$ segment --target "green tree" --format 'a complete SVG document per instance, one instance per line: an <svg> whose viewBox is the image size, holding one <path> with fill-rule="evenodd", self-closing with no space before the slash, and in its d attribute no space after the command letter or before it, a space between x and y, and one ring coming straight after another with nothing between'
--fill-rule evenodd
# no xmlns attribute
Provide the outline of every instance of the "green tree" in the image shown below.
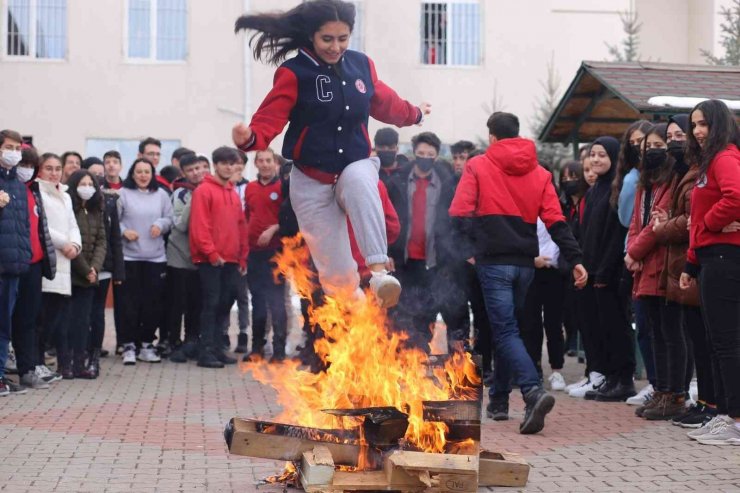
<svg viewBox="0 0 740 493"><path fill-rule="evenodd" d="M722 7L720 13L723 19L720 29L722 34L720 43L724 51L723 57L715 57L710 51L702 49L699 51L709 64L718 65L740 65L740 0L733 0L733 4L730 8Z"/></svg>
<svg viewBox="0 0 740 493"><path fill-rule="evenodd" d="M619 45L612 45L605 43L614 61L623 62L631 62L640 60L640 55L638 50L639 44L639 34L643 25L638 19L638 15L636 11L630 10L619 14L625 36Z"/></svg>
<svg viewBox="0 0 740 493"><path fill-rule="evenodd" d="M547 65L547 76L545 80L538 81L543 91L542 95L536 102L534 106L534 115L532 119L530 127L535 137L538 158L541 162L546 163L552 166L553 171L559 170L563 161L568 159L570 155L569 149L561 143L555 143L541 142L538 138L556 109L560 99L560 94L561 78L555 67L554 60L554 51Z"/></svg>

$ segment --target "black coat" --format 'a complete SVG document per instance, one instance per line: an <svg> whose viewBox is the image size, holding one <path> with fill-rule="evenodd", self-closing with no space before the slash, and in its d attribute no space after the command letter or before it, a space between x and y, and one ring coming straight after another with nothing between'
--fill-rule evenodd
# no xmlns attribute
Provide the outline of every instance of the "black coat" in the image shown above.
<svg viewBox="0 0 740 493"><path fill-rule="evenodd" d="M33 181L29 186L37 205L39 217L39 221L38 226L39 230L38 234L42 242L42 247L44 251L44 255L42 261L42 276L50 280L54 279L56 272L56 250L51 239L51 236L48 228L48 224L40 190L37 182Z"/></svg>
<svg viewBox="0 0 740 493"><path fill-rule="evenodd" d="M449 210L455 191L455 185L454 176L446 170L438 171L437 167L446 165L438 162L433 172L438 174L441 184L441 189L434 220L434 230L436 257L436 266L443 266L453 261L461 260L455 249L455 234L451 225ZM413 164L393 175L387 185L389 197L398 215L401 227L398 240L389 247L389 256L393 258L396 267L404 266L410 223L410 206L408 198L408 179L414 168Z"/></svg>
<svg viewBox="0 0 740 493"><path fill-rule="evenodd" d="M122 240L117 205L118 195L114 192L105 191L103 195L105 200L104 215L104 223L107 240L108 241L105 259L103 266L104 271L111 272L113 281L116 282L125 280L125 270L124 257L122 247Z"/></svg>

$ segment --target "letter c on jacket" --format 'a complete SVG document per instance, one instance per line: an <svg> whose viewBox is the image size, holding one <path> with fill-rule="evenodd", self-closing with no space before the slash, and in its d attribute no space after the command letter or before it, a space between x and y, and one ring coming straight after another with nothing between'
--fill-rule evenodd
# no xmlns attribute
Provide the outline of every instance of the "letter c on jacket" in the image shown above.
<svg viewBox="0 0 740 493"><path fill-rule="evenodd" d="M318 75L316 79L316 85L317 97L319 101L324 102L328 102L332 101L333 97L333 92L327 89L331 81L330 77L326 75Z"/></svg>

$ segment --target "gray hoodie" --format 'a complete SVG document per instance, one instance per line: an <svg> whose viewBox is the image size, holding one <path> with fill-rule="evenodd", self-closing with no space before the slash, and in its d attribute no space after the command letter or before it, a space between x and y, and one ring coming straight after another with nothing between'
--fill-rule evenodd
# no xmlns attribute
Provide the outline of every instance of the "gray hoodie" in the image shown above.
<svg viewBox="0 0 740 493"><path fill-rule="evenodd" d="M173 220L172 206L168 193L161 189L154 191L143 191L136 189L122 188L119 192L118 207L121 231L132 230L136 231L140 237L132 242L122 238L123 242L124 261L132 261L166 262L165 242L164 237L172 228ZM159 226L161 233L156 239L151 237L150 230L153 225Z"/></svg>
<svg viewBox="0 0 740 493"><path fill-rule="evenodd" d="M167 245L167 263L169 267L180 269L196 270L196 266L193 264L190 250L189 237L189 225L192 197L192 191L186 188L181 188L175 190L172 196L173 210L173 227Z"/></svg>

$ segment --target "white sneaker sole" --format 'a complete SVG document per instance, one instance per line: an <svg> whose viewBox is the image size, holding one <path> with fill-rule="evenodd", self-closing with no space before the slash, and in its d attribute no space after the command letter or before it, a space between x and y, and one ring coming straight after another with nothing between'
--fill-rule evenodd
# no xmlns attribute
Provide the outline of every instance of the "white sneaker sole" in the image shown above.
<svg viewBox="0 0 740 493"><path fill-rule="evenodd" d="M707 438L704 438L704 435L703 435L696 439L698 443L705 445L716 445L720 446L725 445L731 445L740 446L740 438L732 438L723 440Z"/></svg>

